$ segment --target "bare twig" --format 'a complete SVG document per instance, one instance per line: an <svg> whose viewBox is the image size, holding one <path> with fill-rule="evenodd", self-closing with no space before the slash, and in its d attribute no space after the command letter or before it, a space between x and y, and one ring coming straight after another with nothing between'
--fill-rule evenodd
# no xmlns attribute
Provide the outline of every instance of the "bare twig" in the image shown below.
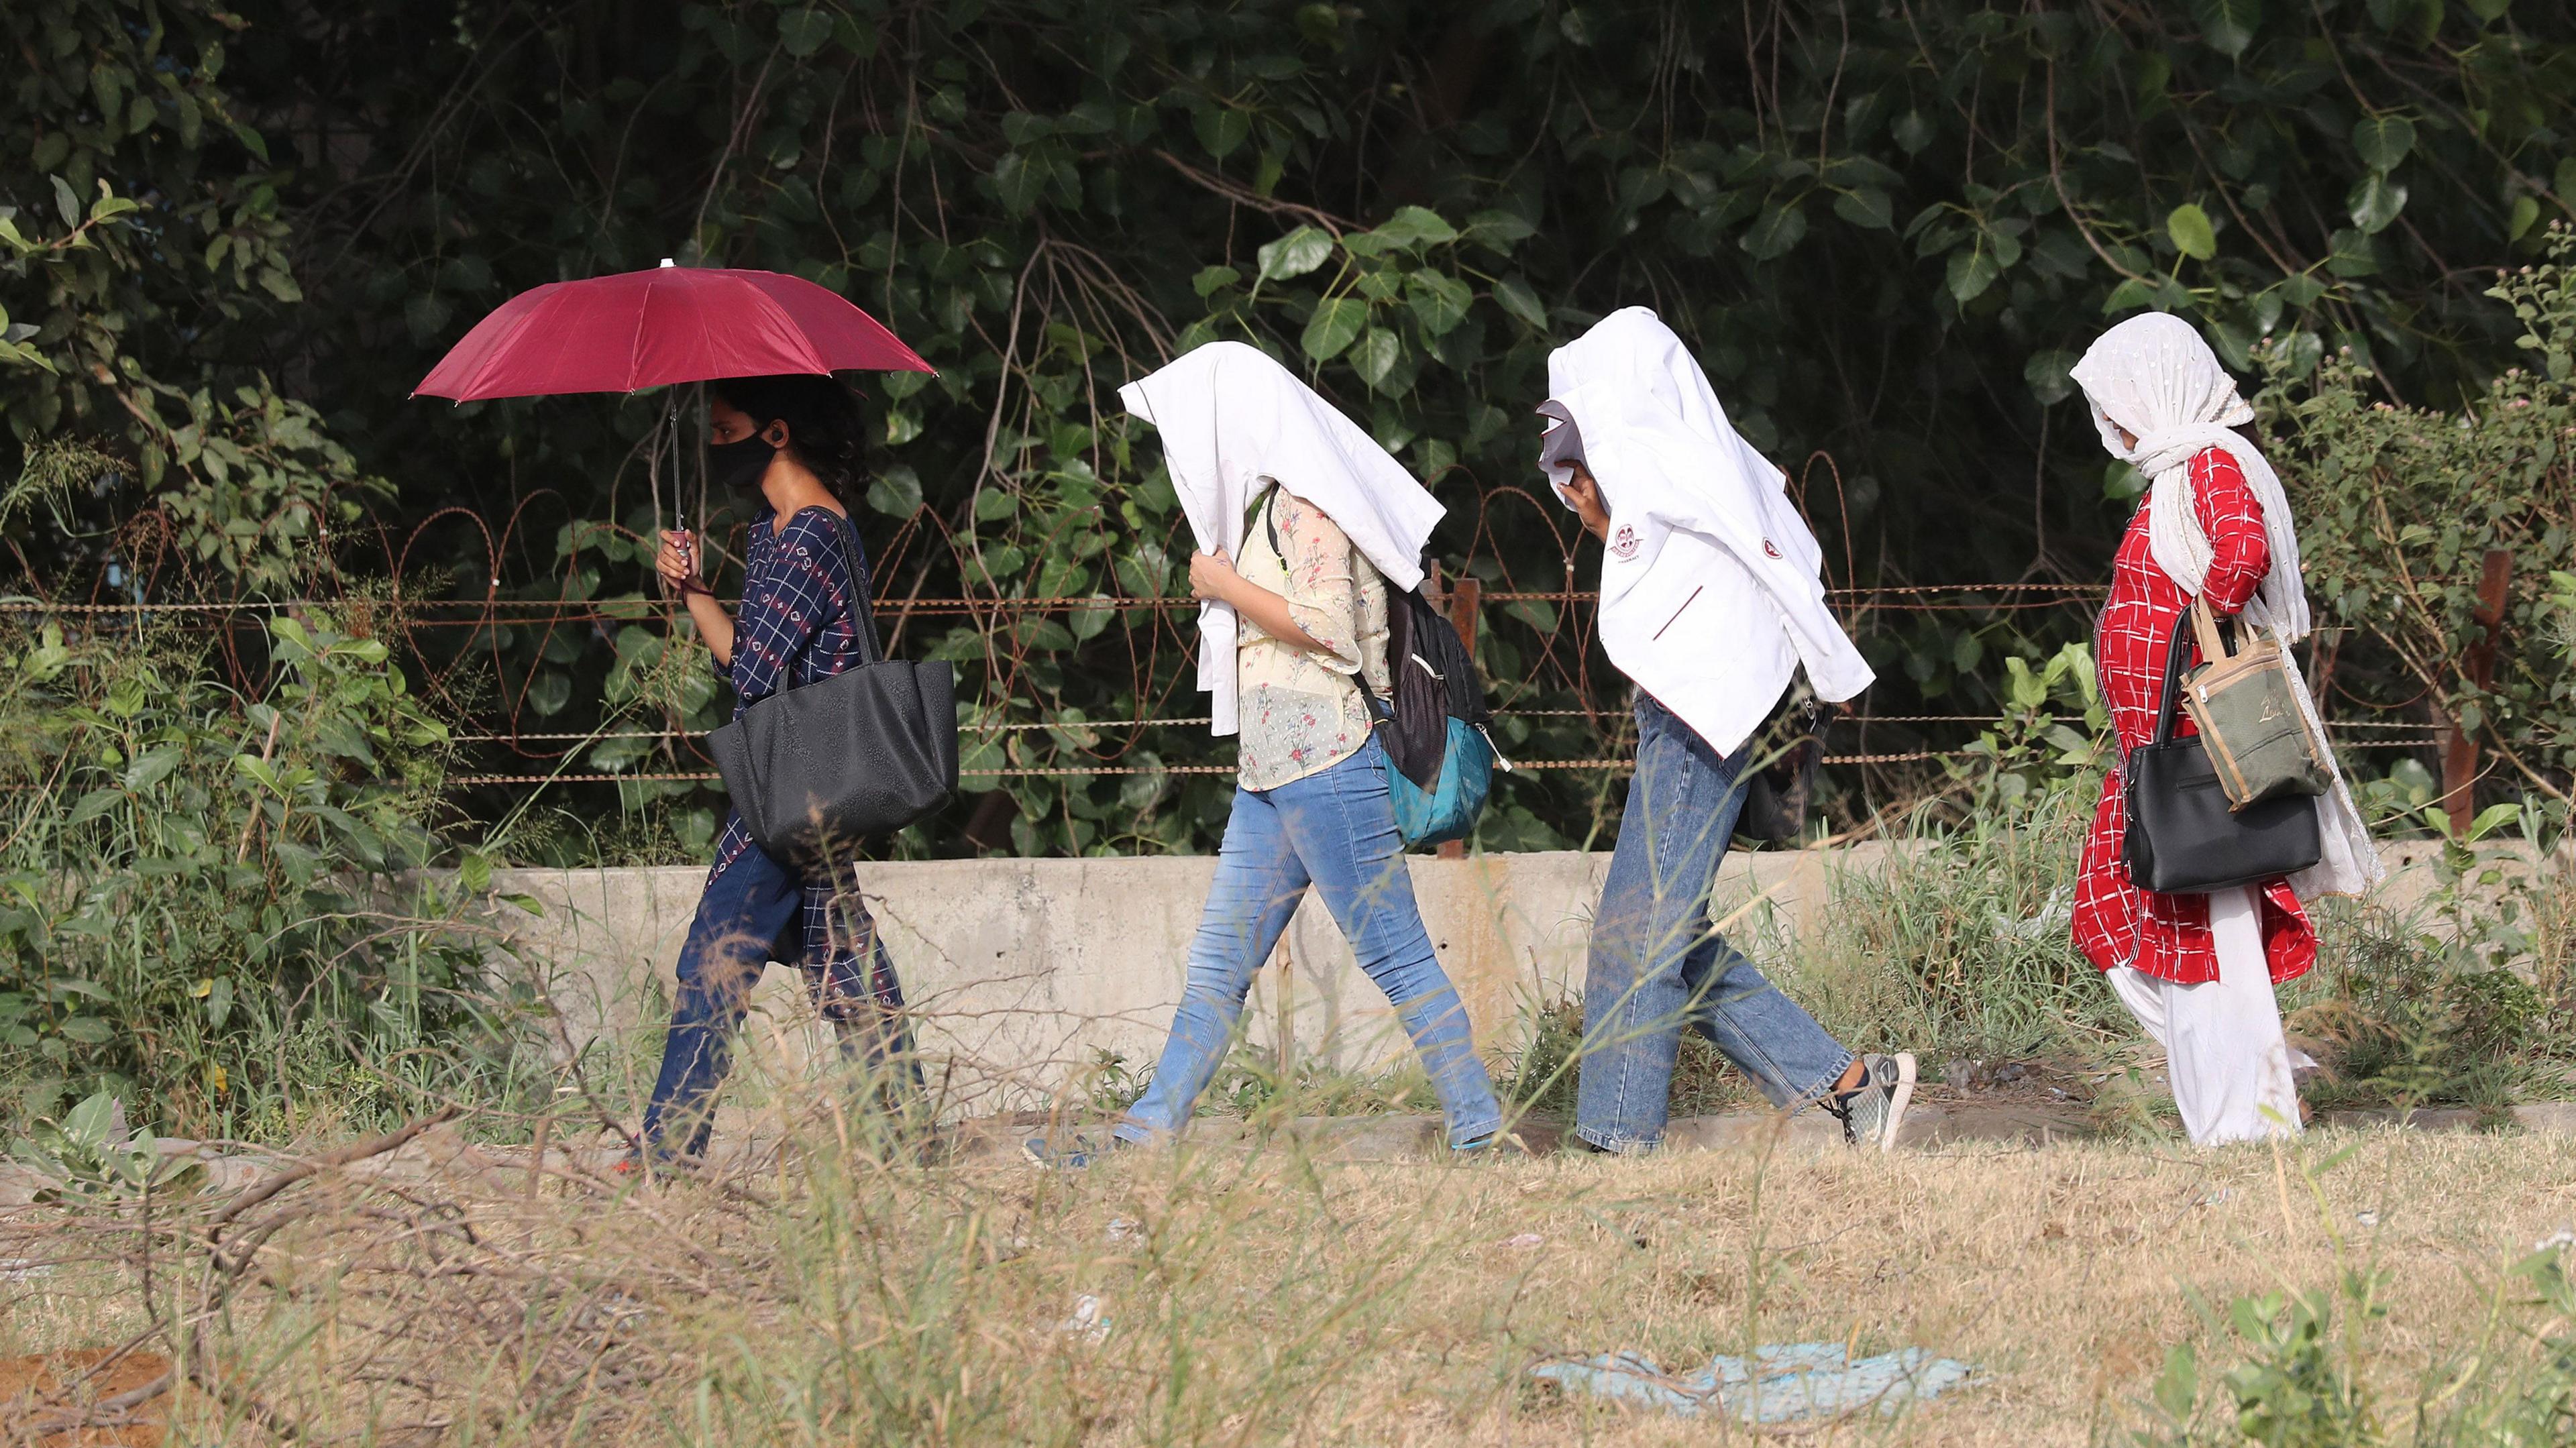
<svg viewBox="0 0 2576 1448"><path fill-rule="evenodd" d="M221 1229L246 1212L298 1182L322 1172L395 1150L424 1132L461 1114L459 1107L448 1106L386 1134L346 1145L271 1175L243 1191L217 1213L211 1225L214 1237L220 1237Z"/></svg>

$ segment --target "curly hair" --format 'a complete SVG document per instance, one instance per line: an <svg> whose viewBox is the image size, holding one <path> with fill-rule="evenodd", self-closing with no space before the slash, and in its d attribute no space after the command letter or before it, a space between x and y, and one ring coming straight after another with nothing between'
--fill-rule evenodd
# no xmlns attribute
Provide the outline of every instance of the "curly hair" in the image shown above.
<svg viewBox="0 0 2576 1448"><path fill-rule="evenodd" d="M721 379L709 384L710 395L746 414L757 432L775 421L784 421L790 434L786 450L813 473L848 508L863 480L864 422L855 391L832 375L789 374Z"/></svg>

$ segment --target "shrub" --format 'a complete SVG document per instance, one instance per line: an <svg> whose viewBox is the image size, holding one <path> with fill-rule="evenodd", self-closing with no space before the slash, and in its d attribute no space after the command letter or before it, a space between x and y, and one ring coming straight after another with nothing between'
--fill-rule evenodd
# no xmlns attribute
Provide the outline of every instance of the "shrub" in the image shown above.
<svg viewBox="0 0 2576 1448"><path fill-rule="evenodd" d="M317 1111L364 1120L405 1110L422 1091L462 1087L498 1100L525 1057L526 1002L495 999L485 987L485 943L470 914L489 869L470 856L456 879L420 874L444 849L432 827L448 737L389 662L387 646L319 615L275 618L267 634L274 679L261 697L243 698L218 685L203 646L174 632L0 628L0 776L14 811L0 851L0 1069L28 1115L46 1114L66 1090L112 1089L186 1131L240 1135L281 1132Z"/></svg>

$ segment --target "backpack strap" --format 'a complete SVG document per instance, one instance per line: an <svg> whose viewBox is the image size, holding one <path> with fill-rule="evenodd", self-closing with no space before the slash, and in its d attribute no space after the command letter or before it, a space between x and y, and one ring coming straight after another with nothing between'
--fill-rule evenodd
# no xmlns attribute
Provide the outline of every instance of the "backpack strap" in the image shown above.
<svg viewBox="0 0 2576 1448"><path fill-rule="evenodd" d="M1244 534L1249 535L1256 517L1262 518L1266 526L1268 540L1275 554L1281 552L1275 517L1275 498L1282 486L1274 479L1271 484L1246 507L1243 524Z"/></svg>

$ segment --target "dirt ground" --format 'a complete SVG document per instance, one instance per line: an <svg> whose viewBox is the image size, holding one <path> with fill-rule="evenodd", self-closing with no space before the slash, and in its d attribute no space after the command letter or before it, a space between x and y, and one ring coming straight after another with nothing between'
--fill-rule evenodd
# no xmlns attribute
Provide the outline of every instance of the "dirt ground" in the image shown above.
<svg viewBox="0 0 2576 1448"><path fill-rule="evenodd" d="M215 1359L240 1365L231 1402L179 1392L168 1409L196 1440L265 1441L258 1424L380 1442L1700 1444L1731 1430L1568 1394L1527 1374L1549 1359L1631 1350L1680 1371L1756 1342L1834 1341L1862 1354L1915 1345L1980 1367L1980 1380L1906 1413L1797 1424L1798 1442L1993 1445L2122 1442L2172 1344L2197 1344L2213 1378L2238 1352L2219 1320L2239 1293L2326 1288L2352 1266L2386 1271L2388 1315L2361 1337L2366 1378L2391 1405L2490 1334L2505 1269L2576 1227L2576 1139L2555 1135L2318 1131L2292 1147L2209 1151L2116 1141L1971 1142L1875 1156L1795 1138L1655 1158L1327 1163L1275 1145L1137 1153L1070 1175L993 1161L936 1170L881 1169L837 1149L740 1180L636 1189L568 1168L531 1184L504 1151L463 1172L320 1173L228 1227L241 1270L220 1315L197 1309ZM30 1353L117 1343L145 1326L132 1224L28 1208L0 1216L0 1258L61 1265L0 1282L0 1351ZM174 1315L201 1303L204 1261L181 1262L201 1219L163 1239L158 1301Z"/></svg>

